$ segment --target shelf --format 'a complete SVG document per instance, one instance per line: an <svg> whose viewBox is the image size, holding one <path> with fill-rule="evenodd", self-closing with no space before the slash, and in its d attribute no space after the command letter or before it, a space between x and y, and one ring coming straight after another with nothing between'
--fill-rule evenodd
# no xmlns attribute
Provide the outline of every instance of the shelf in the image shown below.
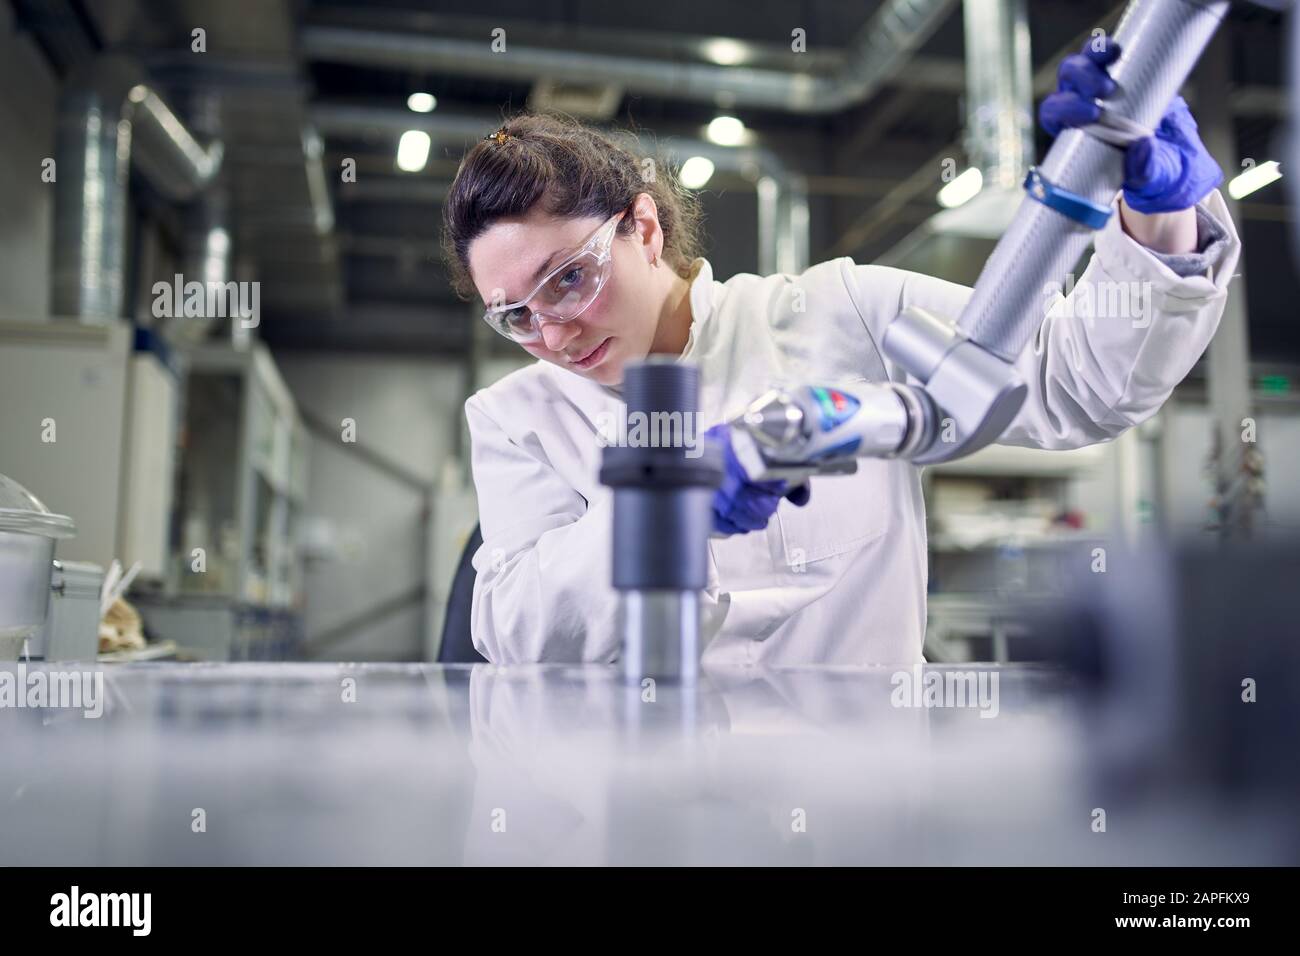
<svg viewBox="0 0 1300 956"><path fill-rule="evenodd" d="M191 471L193 494L186 503L201 519L202 528L229 527L234 541L224 568L228 575L209 594L223 593L232 599L265 607L293 605L302 575L295 566L293 515L305 498L306 474L305 440L296 407L269 353L260 342L245 351L209 345L195 349L190 369L190 392L202 395L215 389L196 385L209 378L229 380L230 409L217 420L207 420L193 430L184 463ZM187 592L182 579L175 588Z"/></svg>
<svg viewBox="0 0 1300 956"><path fill-rule="evenodd" d="M965 458L927 466L927 470L938 475L1057 477L1068 478L1101 467L1106 454L1105 444L1098 444L1077 449L1051 450L1015 446L991 445Z"/></svg>
<svg viewBox="0 0 1300 956"><path fill-rule="evenodd" d="M145 648L137 650L125 650L100 653L97 657L97 661L101 663L126 663L169 659L176 656L178 649L176 642L171 640L166 640L160 642L149 644Z"/></svg>
<svg viewBox="0 0 1300 956"><path fill-rule="evenodd" d="M960 536L945 532L931 533L928 537L929 551L946 554L961 553L971 553L995 550L1010 544L1025 549L1048 549L1093 540L1095 536L1083 531L1072 531L1055 534L1017 535L1013 533L1000 537L989 537L969 544Z"/></svg>

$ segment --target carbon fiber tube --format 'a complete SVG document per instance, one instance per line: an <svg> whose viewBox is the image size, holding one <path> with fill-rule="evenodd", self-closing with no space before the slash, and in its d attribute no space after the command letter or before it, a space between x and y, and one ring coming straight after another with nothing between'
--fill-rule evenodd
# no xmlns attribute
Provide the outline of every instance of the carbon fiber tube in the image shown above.
<svg viewBox="0 0 1300 956"><path fill-rule="evenodd" d="M1084 252L1093 235L1089 229L1027 196L979 275L971 298L956 327L973 341L1007 361L1014 361L1037 331L1046 313L1045 279L1063 279ZM1134 0L1125 12L1114 36L1122 55L1108 70L1119 89L1106 102L1109 110L1154 129L1227 12L1228 0ZM1103 205L1110 205L1123 182L1122 151L1074 128L1057 137L1039 168L1049 182Z"/></svg>

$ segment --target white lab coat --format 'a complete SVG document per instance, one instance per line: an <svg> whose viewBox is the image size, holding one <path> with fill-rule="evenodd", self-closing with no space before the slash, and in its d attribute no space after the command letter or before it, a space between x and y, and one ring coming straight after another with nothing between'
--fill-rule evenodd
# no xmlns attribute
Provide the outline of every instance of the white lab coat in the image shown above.
<svg viewBox="0 0 1300 956"><path fill-rule="evenodd" d="M597 480L602 449L597 430L622 412L617 393L540 360L475 393L465 404L484 543L475 556L472 627L474 644L493 662L610 661L617 658L616 595L611 586L611 492ZM710 579L705 595L705 662L911 664L920 661L926 617L926 527L919 468L904 462L862 458L856 475L812 478L810 503L801 509L783 501L765 531L710 540ZM1123 233L1117 213L1096 237L1094 254L1071 294L1052 301L1041 331L1017 362L1029 396L1001 443L1063 450L1109 440L1154 414L1204 351L1217 326L1241 244L1217 191L1201 205L1228 233L1208 274L1179 277L1167 263ZM880 349L884 328L903 308L914 304L955 321L971 291L962 285L887 267L856 264L847 257L815 265L799 276L742 274L718 283L705 259L695 260L689 292L693 320L683 357L701 368L701 429L736 416L747 403L774 383L842 383L904 380L903 370L885 361ZM1150 283L1150 321L1094 317L1082 295L1100 304L1106 281Z"/></svg>

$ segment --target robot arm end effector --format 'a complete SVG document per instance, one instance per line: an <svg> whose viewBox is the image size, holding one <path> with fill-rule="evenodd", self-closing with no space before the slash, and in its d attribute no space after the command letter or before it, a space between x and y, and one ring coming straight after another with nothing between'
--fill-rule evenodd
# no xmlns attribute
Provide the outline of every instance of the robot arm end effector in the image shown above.
<svg viewBox="0 0 1300 956"><path fill-rule="evenodd" d="M772 389L755 400L733 423L733 448L752 480L782 479L796 484L815 474L853 474L861 457L900 458L924 465L968 454L996 440L1010 424L1027 392L1014 367L962 336L952 326L920 308L908 308L889 326L884 345L886 353L922 384L882 383L832 387L816 385Z"/></svg>

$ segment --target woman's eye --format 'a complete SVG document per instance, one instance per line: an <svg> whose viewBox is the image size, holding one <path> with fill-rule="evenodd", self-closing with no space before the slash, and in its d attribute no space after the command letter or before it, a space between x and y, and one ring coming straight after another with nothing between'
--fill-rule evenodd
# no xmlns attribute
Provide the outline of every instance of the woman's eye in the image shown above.
<svg viewBox="0 0 1300 956"><path fill-rule="evenodd" d="M582 266L575 266L567 271L557 279L557 284L559 288L564 289L570 288L581 281L583 270Z"/></svg>
<svg viewBox="0 0 1300 956"><path fill-rule="evenodd" d="M530 323L530 314L526 308L520 307L509 311L505 313L505 320L512 328L519 329L523 329L529 327Z"/></svg>

